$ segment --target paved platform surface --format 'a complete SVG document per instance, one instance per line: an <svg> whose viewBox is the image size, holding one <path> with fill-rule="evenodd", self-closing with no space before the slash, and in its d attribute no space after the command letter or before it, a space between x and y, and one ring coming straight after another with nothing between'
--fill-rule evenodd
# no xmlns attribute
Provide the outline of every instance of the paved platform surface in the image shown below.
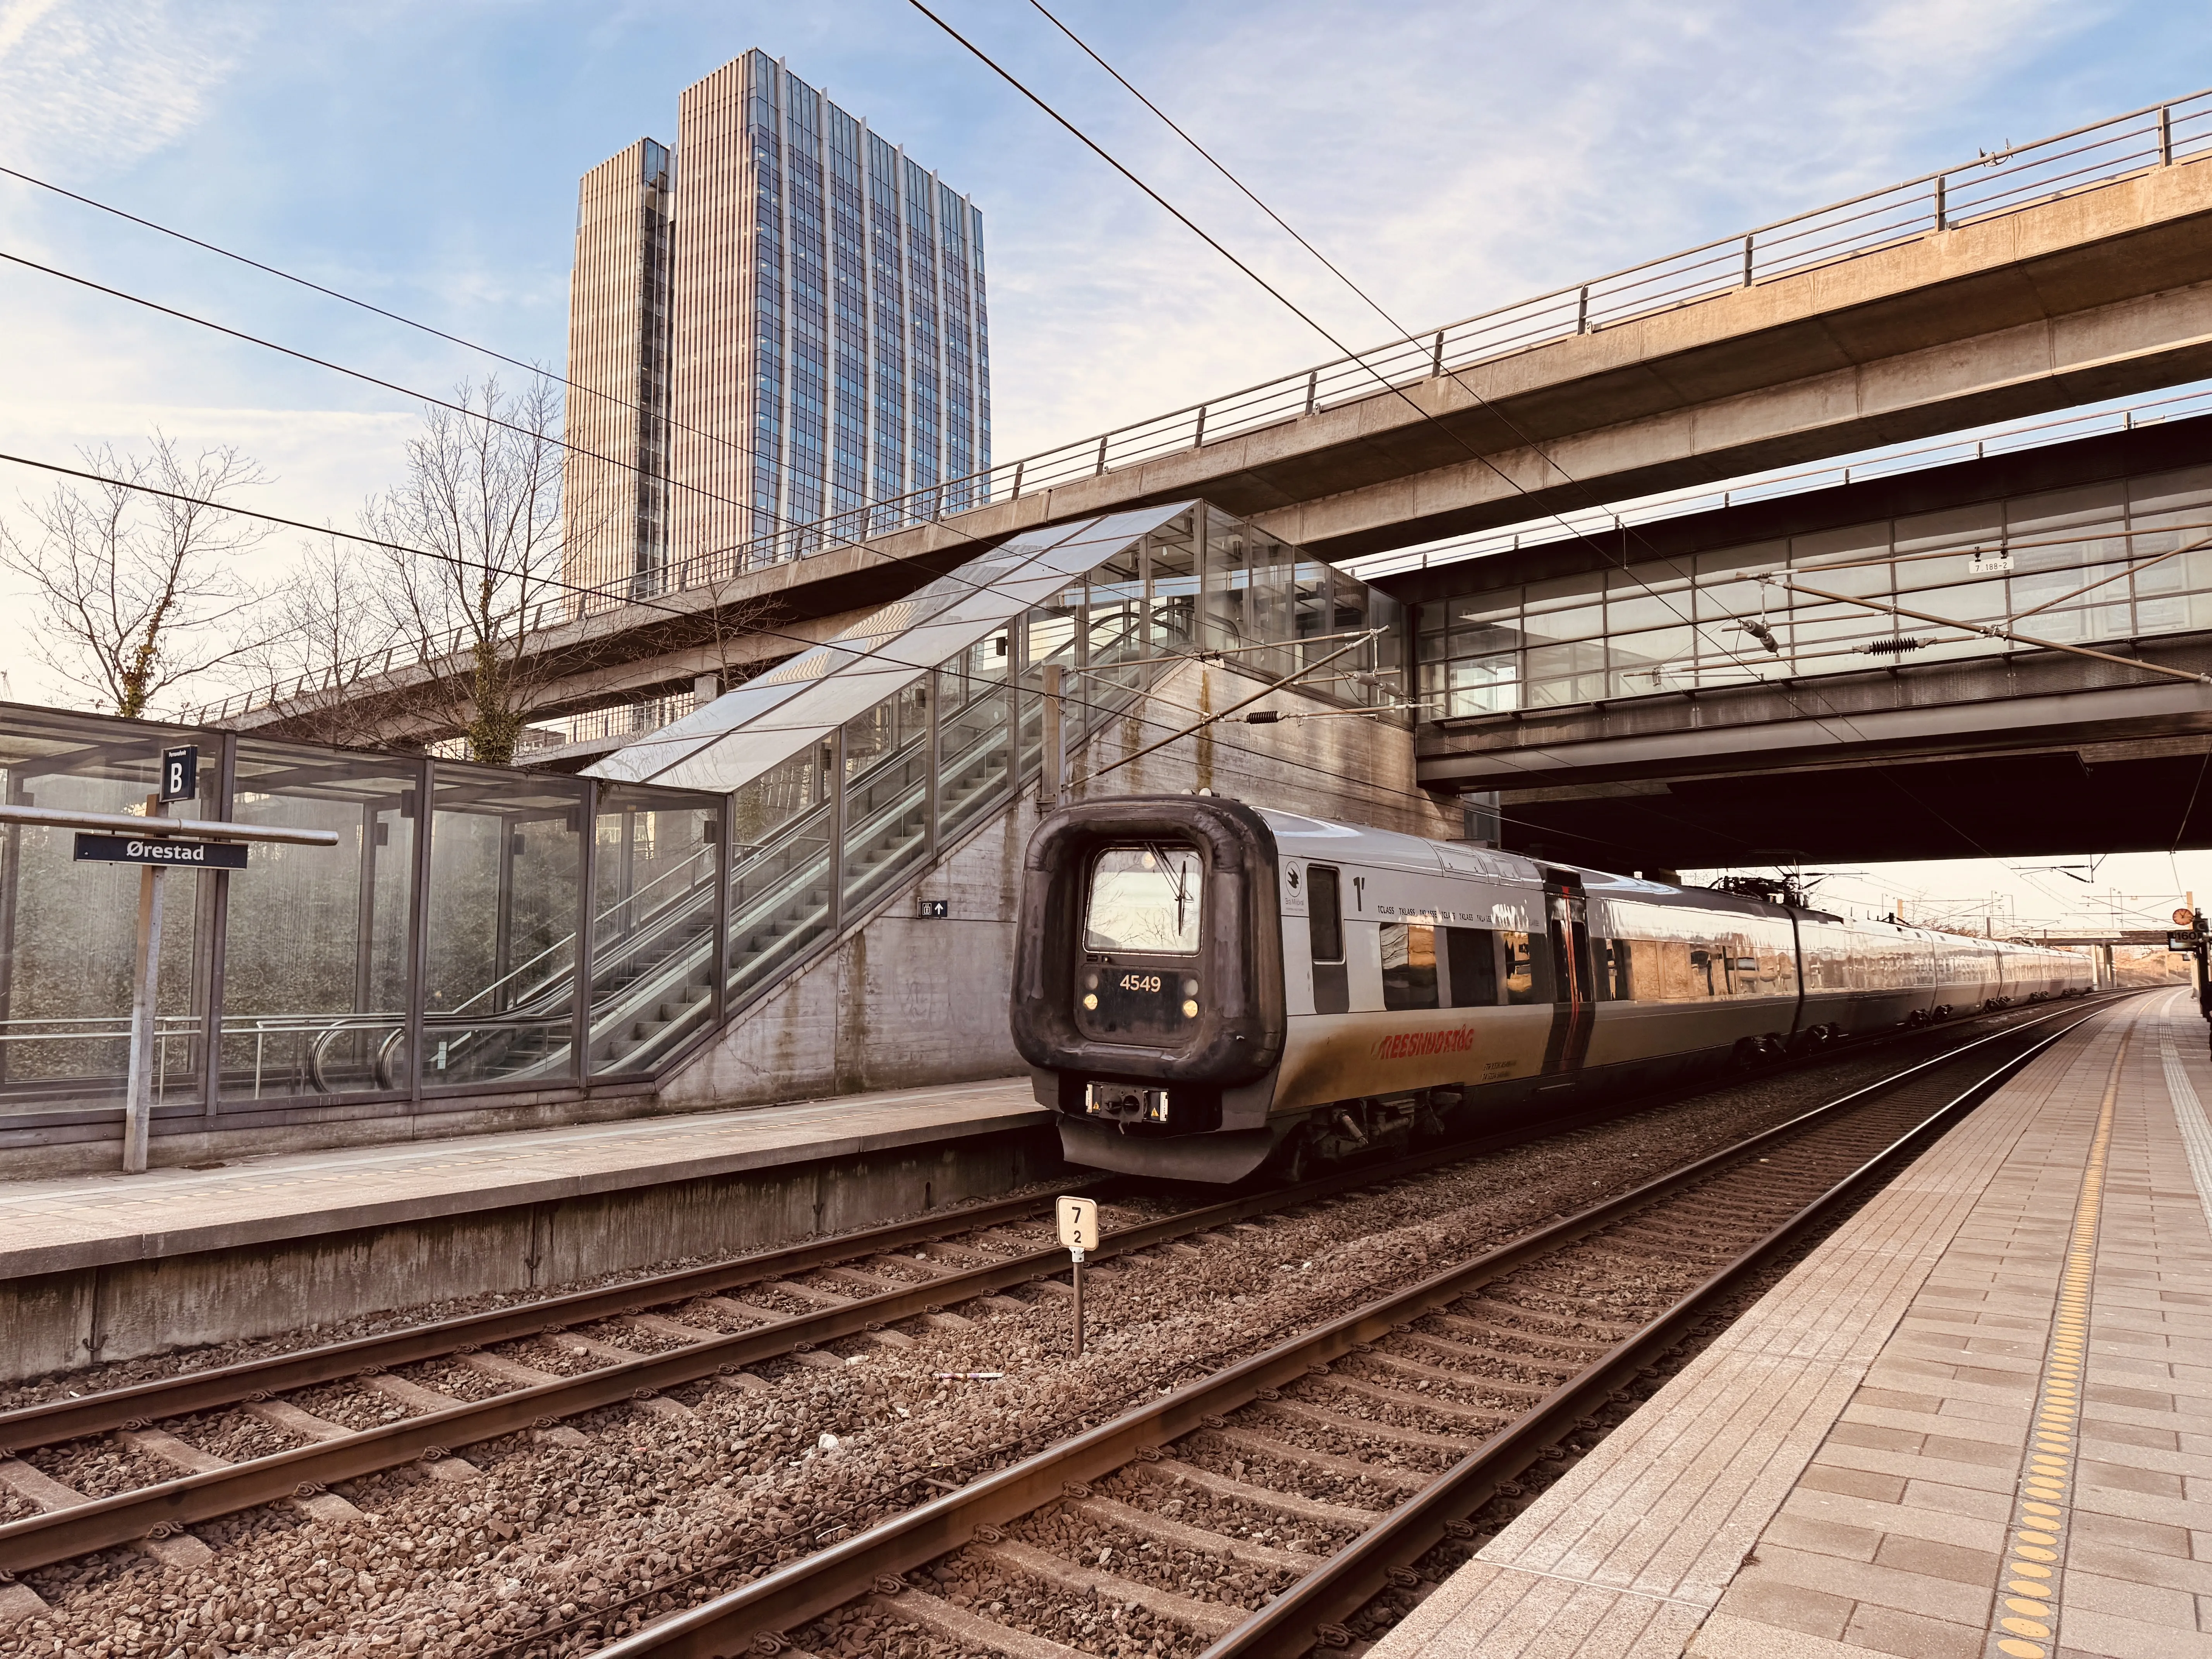
<svg viewBox="0 0 2212 1659"><path fill-rule="evenodd" d="M2066 1038L1939 1142L1371 1650L1375 1659L2212 1659L2212 1132L2206 1030L2186 991L2130 999Z"/></svg>
<svg viewBox="0 0 2212 1659"><path fill-rule="evenodd" d="M1026 1078L840 1097L786 1106L699 1114L238 1160L217 1170L159 1169L138 1175L76 1176L0 1182L0 1279L120 1261L143 1260L733 1173L1048 1123Z"/></svg>

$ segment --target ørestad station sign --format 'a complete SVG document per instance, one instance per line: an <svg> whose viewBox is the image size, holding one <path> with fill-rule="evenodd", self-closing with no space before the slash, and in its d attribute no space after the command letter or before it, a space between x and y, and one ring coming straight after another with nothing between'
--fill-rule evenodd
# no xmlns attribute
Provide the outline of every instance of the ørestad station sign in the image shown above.
<svg viewBox="0 0 2212 1659"><path fill-rule="evenodd" d="M243 844L167 839L160 836L125 836L79 831L75 837L73 861L95 861L163 867L175 866L242 870L247 867L247 848ZM163 804L197 799L199 755L196 745L166 750L161 753L160 799Z"/></svg>

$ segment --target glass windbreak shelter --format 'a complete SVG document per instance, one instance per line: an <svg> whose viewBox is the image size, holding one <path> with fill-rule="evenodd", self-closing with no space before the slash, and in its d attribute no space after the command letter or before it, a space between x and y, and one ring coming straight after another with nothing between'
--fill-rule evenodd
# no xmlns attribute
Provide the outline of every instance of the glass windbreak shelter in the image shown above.
<svg viewBox="0 0 2212 1659"><path fill-rule="evenodd" d="M153 1085L156 1133L315 1116L366 1116L473 1102L490 1090L569 1091L595 1079L649 1074L716 1019L716 926L723 800L399 754L348 751L15 705L0 705L0 797L13 804L132 814L144 811L161 749L196 743L202 753L201 796L173 814L335 831L337 848L254 845L244 871L167 870ZM129 866L74 861L71 830L0 825L0 1146L112 1134L124 1091L139 878Z"/></svg>
<svg viewBox="0 0 2212 1659"><path fill-rule="evenodd" d="M607 782L707 790L730 799L732 840L725 905L727 950L720 992L732 1012L767 991L817 947L884 905L945 851L991 818L1042 771L1046 670L1061 671L1062 740L1069 750L1127 711L1162 672L1200 650L1268 680L1312 670L1299 690L1357 707L1397 708L1401 695L1400 609L1388 596L1208 505L1185 501L1028 531L589 769Z"/></svg>

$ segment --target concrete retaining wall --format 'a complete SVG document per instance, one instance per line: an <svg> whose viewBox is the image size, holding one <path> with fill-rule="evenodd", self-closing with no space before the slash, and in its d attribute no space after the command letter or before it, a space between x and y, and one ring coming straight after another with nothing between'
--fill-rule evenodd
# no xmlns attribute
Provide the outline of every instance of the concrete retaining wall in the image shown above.
<svg viewBox="0 0 2212 1659"><path fill-rule="evenodd" d="M1056 1131L1041 1123L728 1173L182 1254L101 1262L0 1280L0 1383L112 1361L297 1330L313 1315L326 1327L366 1314L588 1279L611 1272L769 1248L818 1233L849 1231L969 1198L995 1197L1062 1170Z"/></svg>

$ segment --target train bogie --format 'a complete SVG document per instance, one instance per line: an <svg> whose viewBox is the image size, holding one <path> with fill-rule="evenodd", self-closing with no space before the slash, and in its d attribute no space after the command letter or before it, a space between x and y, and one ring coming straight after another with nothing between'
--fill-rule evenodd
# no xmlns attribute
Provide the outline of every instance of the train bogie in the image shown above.
<svg viewBox="0 0 2212 1659"><path fill-rule="evenodd" d="M1232 1181L1270 1163L1289 1170L1451 1136L1498 1120L1557 1113L1565 1103L1650 1087L1878 1030L2087 988L2087 962L2067 953L1856 921L1741 895L1680 887L1194 796L1109 799L1061 810L1040 827L1026 860L1011 1024L1073 1162L1170 1178Z"/></svg>

